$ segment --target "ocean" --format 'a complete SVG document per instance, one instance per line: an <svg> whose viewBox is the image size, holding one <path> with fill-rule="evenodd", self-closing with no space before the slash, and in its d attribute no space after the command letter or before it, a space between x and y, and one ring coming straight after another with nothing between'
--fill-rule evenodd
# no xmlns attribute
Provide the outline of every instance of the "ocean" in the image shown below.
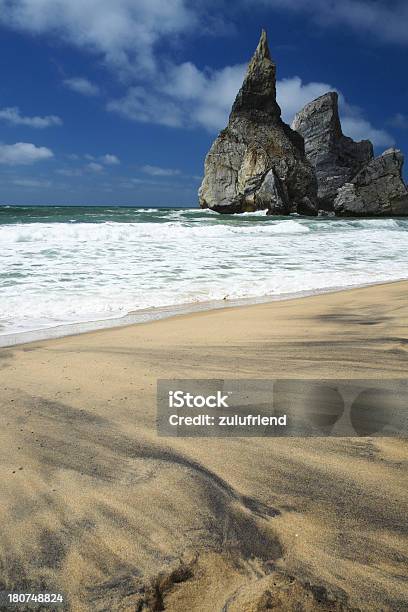
<svg viewBox="0 0 408 612"><path fill-rule="evenodd" d="M0 207L0 345L12 337L17 339L26 332L38 331L37 337L49 335L49 330L58 329L61 336L67 325L89 323L87 329L134 320L125 315L143 313L143 320L203 305L229 305L241 300L259 301L408 278L408 219L348 219L289 217L267 217L264 212L235 216L223 215L197 209L90 207Z"/></svg>

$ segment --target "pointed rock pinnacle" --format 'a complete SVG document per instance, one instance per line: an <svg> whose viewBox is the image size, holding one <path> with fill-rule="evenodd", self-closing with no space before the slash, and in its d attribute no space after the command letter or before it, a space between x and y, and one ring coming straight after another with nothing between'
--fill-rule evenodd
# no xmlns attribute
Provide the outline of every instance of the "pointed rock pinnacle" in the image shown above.
<svg viewBox="0 0 408 612"><path fill-rule="evenodd" d="M262 28L260 39L254 54L252 61L256 58L261 59L266 59L271 60L271 57L267 39L267 35L266 31Z"/></svg>
<svg viewBox="0 0 408 612"><path fill-rule="evenodd" d="M215 140L206 158L204 178L199 191L200 206L222 213L241 213L246 211L267 210L269 214L288 214L292 212L303 214L316 214L316 202L317 182L313 168L306 158L303 138L282 121L280 108L276 101L276 68L269 51L266 33L263 29L257 47L249 63L243 83L236 97L227 126Z"/></svg>
<svg viewBox="0 0 408 612"><path fill-rule="evenodd" d="M266 31L262 30L259 42L255 51L249 63L243 84L237 96L232 109L231 117L240 114L252 114L267 113L269 122L273 116L278 119L281 113L280 109L276 101L276 66L271 57L268 45Z"/></svg>

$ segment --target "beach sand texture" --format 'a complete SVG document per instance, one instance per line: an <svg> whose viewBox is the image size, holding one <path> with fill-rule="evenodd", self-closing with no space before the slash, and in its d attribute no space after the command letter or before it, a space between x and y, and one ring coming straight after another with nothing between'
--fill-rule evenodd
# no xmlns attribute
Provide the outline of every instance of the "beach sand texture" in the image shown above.
<svg viewBox="0 0 408 612"><path fill-rule="evenodd" d="M167 610L177 612L227 612L343 610L392 611L408 609L408 546L407 523L408 495L408 441L382 438L202 439L158 438L155 428L157 378L340 378L396 378L408 375L408 281L280 302L184 315L161 321L0 349L0 401L2 420L0 444L0 578L3 588L26 592L43 590L65 593L70 610Z"/></svg>

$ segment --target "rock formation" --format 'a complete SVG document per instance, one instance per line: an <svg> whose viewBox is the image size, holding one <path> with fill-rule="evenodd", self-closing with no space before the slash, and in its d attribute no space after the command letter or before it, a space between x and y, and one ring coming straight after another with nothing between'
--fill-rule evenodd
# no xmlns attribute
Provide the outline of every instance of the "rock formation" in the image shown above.
<svg viewBox="0 0 408 612"><path fill-rule="evenodd" d="M296 116L291 127L304 137L306 155L315 169L318 182L319 209L333 210L333 205L338 189L351 180L373 157L373 147L370 141L366 140L357 142L343 135L338 110L338 96L336 92L328 92L305 106Z"/></svg>
<svg viewBox="0 0 408 612"><path fill-rule="evenodd" d="M306 157L303 138L282 121L280 108L276 101L276 67L270 55L265 32L263 30L258 46L251 60L242 86L233 105L228 125L215 140L205 160L205 175L199 191L200 206L222 213L236 213L265 209L271 214L288 214L292 212L317 214L317 182L313 167Z"/></svg>
<svg viewBox="0 0 408 612"><path fill-rule="evenodd" d="M227 126L215 140L205 160L205 175L199 191L200 206L222 213L237 213L266 209L268 214L286 215L291 213L314 214L320 209L323 214L352 215L359 216L408 215L408 190L402 178L403 156L399 150L391 149L374 159L372 143L367 140L356 142L343 134L338 111L338 96L336 92L329 92L308 104L296 115L291 128L282 121L280 108L276 101L276 67L270 55L264 30L257 48L249 64L243 84L234 102Z"/></svg>
<svg viewBox="0 0 408 612"><path fill-rule="evenodd" d="M399 150L389 149L380 156L370 161L353 179L338 190L334 203L334 209L337 215L362 216L371 216L408 215L408 190L402 178L403 156Z"/></svg>

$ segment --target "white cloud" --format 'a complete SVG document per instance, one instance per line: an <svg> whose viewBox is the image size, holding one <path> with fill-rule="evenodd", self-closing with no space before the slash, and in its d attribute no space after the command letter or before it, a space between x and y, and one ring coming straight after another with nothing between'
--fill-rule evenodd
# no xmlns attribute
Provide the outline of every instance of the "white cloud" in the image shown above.
<svg viewBox="0 0 408 612"><path fill-rule="evenodd" d="M342 127L344 134L351 137L356 141L368 139L372 142L375 147L389 147L395 145L395 138L385 130L376 128L364 117L363 109L357 106L348 103L343 94L339 92L339 111L341 119Z"/></svg>
<svg viewBox="0 0 408 612"><path fill-rule="evenodd" d="M110 101L107 105L107 110L115 112L128 119L143 123L154 123L164 125L170 127L181 127L184 121L182 108L175 102L171 98L164 96L158 92L153 92L143 87L130 87L123 98Z"/></svg>
<svg viewBox="0 0 408 612"><path fill-rule="evenodd" d="M222 69L212 72L208 75L200 96L197 100L197 105L193 112L192 118L195 123L204 127L211 131L217 130L221 128L226 124L232 103L241 85L246 69L245 63L233 66L227 66Z"/></svg>
<svg viewBox="0 0 408 612"><path fill-rule="evenodd" d="M77 93L87 96L96 96L100 94L100 90L98 86L86 78L82 77L74 77L70 78L64 79L63 84L68 88Z"/></svg>
<svg viewBox="0 0 408 612"><path fill-rule="evenodd" d="M131 178L121 183L121 186L125 188L131 188L133 189L135 185L146 185L159 186L163 186L163 183L159 181L150 179L140 178ZM164 185L168 185L168 183L164 183Z"/></svg>
<svg viewBox="0 0 408 612"><path fill-rule="evenodd" d="M20 165L28 165L40 161L52 158L54 153L49 149L45 147L39 147L31 143L19 142L14 144L0 144L0 164L11 165L9 166Z"/></svg>
<svg viewBox="0 0 408 612"><path fill-rule="evenodd" d="M191 63L187 62L177 66L170 66L165 74L160 75L156 80L156 85L150 89L143 87L131 87L123 98L111 101L107 106L108 110L116 112L129 119L145 123L156 123L172 127L190 127L199 126L207 129L212 132L217 130L224 126L227 120L230 107L241 84L246 69L245 65L228 66L222 69L201 71Z"/></svg>
<svg viewBox="0 0 408 612"><path fill-rule="evenodd" d="M118 69L123 73L136 73L141 70L155 71L155 60L153 50L155 44L164 37L174 38L197 24L199 6L194 11L189 8L187 0L80 0L0 0L0 20L5 26L35 34L50 34L68 43L102 56L107 64Z"/></svg>
<svg viewBox="0 0 408 612"><path fill-rule="evenodd" d="M77 154L70 154L66 156L73 161L79 161L84 159L90 162L80 167L63 167L55 170L56 173L68 177L77 177L82 176L86 173L94 173L98 174L104 172L104 166L112 166L120 164L120 160L116 155L110 154L105 154L98 157L90 154L84 154L81 156Z"/></svg>
<svg viewBox="0 0 408 612"><path fill-rule="evenodd" d="M100 157L100 161L106 165L117 165L121 164L119 159L116 155L112 154L106 154Z"/></svg>
<svg viewBox="0 0 408 612"><path fill-rule="evenodd" d="M36 116L30 117L22 115L18 107L8 107L0 109L0 119L14 125L22 125L35 128L44 128L63 124L61 118L55 115L50 115L42 117L40 116Z"/></svg>
<svg viewBox="0 0 408 612"><path fill-rule="evenodd" d="M326 93L333 90L330 84L319 82L303 83L300 77L296 76L295 77L283 79L277 82L277 100L282 110L282 117L285 122L291 124L295 114L309 102Z"/></svg>
<svg viewBox="0 0 408 612"><path fill-rule="evenodd" d="M61 175L64 176L71 177L75 177L82 176L83 172L82 169L76 168L60 168L55 170L56 173Z"/></svg>
<svg viewBox="0 0 408 612"><path fill-rule="evenodd" d="M145 165L141 167L141 171L151 176L155 176L157 177L164 176L166 177L179 175L181 173L179 169L166 168L150 165Z"/></svg>
<svg viewBox="0 0 408 612"><path fill-rule="evenodd" d="M90 162L90 163L86 165L86 169L92 172L99 173L100 173L103 171L103 167L101 164L94 162Z"/></svg>
<svg viewBox="0 0 408 612"><path fill-rule="evenodd" d="M389 133L384 130L374 128L366 119L359 117L346 117L342 117L342 128L345 135L350 136L357 141L368 139L377 147L388 147L395 144L395 140Z"/></svg>

